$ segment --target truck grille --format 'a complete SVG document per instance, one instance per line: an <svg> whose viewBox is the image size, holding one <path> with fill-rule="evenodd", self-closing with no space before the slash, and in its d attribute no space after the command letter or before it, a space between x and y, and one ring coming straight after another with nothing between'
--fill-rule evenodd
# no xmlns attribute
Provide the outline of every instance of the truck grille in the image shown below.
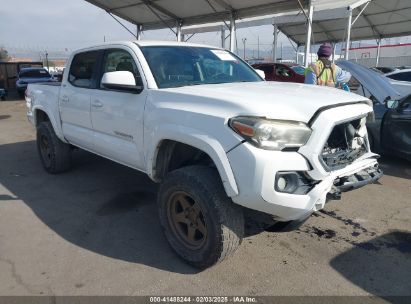
<svg viewBox="0 0 411 304"><path fill-rule="evenodd" d="M365 137L366 133L365 118L355 120L335 126L328 139L323 149L320 159L327 171L331 171L341 169L352 163L367 152L367 147Z"/></svg>

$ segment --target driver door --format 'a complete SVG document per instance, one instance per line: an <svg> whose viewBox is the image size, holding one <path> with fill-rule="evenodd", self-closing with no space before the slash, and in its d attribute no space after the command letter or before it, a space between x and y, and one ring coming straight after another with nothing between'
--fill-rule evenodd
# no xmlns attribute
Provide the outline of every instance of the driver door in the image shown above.
<svg viewBox="0 0 411 304"><path fill-rule="evenodd" d="M407 156L407 158L411 158L411 96L410 96L401 102L397 108L388 110L385 116L383 123L382 140L382 144L385 149L395 154L399 154Z"/></svg>
<svg viewBox="0 0 411 304"><path fill-rule="evenodd" d="M125 48L105 49L99 80L91 98L91 121L94 132L94 145L97 152L102 155L108 158L137 169L141 170L145 169L144 165L143 142L143 128L144 108L147 96L147 90L144 90L139 93L105 88L100 82L104 73L118 71L128 71L133 74L137 85L143 86L141 75L137 61L133 51Z"/></svg>

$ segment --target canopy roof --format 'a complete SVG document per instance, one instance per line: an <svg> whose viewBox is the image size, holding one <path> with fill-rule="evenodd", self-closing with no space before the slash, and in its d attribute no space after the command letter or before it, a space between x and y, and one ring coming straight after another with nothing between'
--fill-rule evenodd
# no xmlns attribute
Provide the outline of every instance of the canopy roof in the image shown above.
<svg viewBox="0 0 411 304"><path fill-rule="evenodd" d="M180 21L184 27L185 26L215 22L219 22L230 19L231 13L234 13L236 19L247 18L271 14L297 11L301 8L297 0L194 0L85 0L88 2L99 7L112 14L122 18L134 24L143 26L143 30L157 29L177 26ZM316 8L326 9L347 6L353 3L359 2L359 0L312 0L315 4ZM301 0L302 5L306 7L309 0Z"/></svg>
<svg viewBox="0 0 411 304"><path fill-rule="evenodd" d="M363 40L405 36L411 34L411 0L372 0L355 22L352 27L351 32L351 40ZM330 17L325 17L325 11L320 14L314 14L313 23L313 43L320 43L330 41L342 41L346 38L347 20L347 12L329 11ZM279 21L279 29L292 40L299 44L304 44L306 37L306 25L305 18L293 21L290 17L288 20ZM361 11L360 7L353 10L353 22Z"/></svg>
<svg viewBox="0 0 411 304"><path fill-rule="evenodd" d="M367 1L347 1L343 2L337 0L332 3L334 7L327 6L323 3L319 4L314 1L313 30L313 43L345 41L347 33L347 18L349 9L353 9L353 16L352 20L355 22L351 30L351 40L360 40L396 37L411 35L411 0L371 0L357 20L356 19ZM307 28L306 21L306 16L300 11L280 13L244 19L237 22L237 28L242 28L261 25L276 24L282 32L296 43L301 45L305 44ZM221 30L223 25L222 21L217 23L200 26L191 26L183 29L183 34L188 34Z"/></svg>

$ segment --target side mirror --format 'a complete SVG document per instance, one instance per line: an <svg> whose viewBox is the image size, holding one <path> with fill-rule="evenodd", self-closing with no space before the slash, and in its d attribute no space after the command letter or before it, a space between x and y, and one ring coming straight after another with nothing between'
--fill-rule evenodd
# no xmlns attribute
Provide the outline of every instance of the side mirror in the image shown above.
<svg viewBox="0 0 411 304"><path fill-rule="evenodd" d="M136 81L134 76L131 72L127 71L116 71L112 72L108 72L104 73L103 78L102 76L101 84L104 88L114 90L129 91L127 92L139 93L143 90L143 86L137 86Z"/></svg>
<svg viewBox="0 0 411 304"><path fill-rule="evenodd" d="M386 108L389 109L397 109L399 106L399 101L397 100L388 100L386 103Z"/></svg>
<svg viewBox="0 0 411 304"><path fill-rule="evenodd" d="M255 69L255 70L259 76L263 78L264 80L265 78L265 72L264 71L259 69Z"/></svg>

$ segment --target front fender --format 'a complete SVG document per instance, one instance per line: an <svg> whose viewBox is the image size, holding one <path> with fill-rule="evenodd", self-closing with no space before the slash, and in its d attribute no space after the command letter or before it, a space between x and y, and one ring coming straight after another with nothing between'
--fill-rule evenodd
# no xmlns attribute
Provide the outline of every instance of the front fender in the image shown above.
<svg viewBox="0 0 411 304"><path fill-rule="evenodd" d="M157 126L155 132L149 136L145 137L147 141L146 143L148 148L145 157L147 161L147 172L150 178L154 179L154 172L153 168L161 141L166 140L171 140L192 146L206 153L213 161L218 171L227 195L230 197L238 195L238 188L227 156L221 144L216 139L205 133L199 130L180 125L164 124L166 125Z"/></svg>

